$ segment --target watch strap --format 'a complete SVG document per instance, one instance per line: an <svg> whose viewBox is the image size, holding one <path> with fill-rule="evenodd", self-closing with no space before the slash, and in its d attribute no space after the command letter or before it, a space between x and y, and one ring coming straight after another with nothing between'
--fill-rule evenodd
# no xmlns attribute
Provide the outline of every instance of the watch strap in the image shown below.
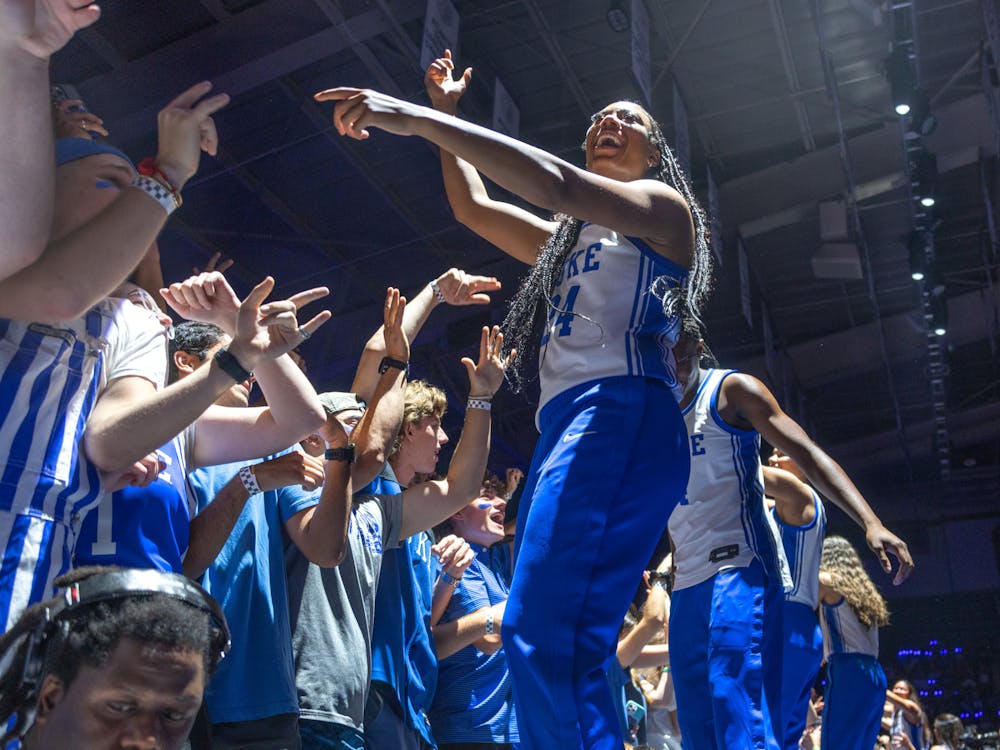
<svg viewBox="0 0 1000 750"><path fill-rule="evenodd" d="M355 445L352 443L344 447L336 448L327 448L324 455L326 461L345 461L349 464L353 464L355 460Z"/></svg>
<svg viewBox="0 0 1000 750"><path fill-rule="evenodd" d="M225 346L217 351L214 357L220 368L238 383L242 383L252 377L252 371L246 370L228 350Z"/></svg>

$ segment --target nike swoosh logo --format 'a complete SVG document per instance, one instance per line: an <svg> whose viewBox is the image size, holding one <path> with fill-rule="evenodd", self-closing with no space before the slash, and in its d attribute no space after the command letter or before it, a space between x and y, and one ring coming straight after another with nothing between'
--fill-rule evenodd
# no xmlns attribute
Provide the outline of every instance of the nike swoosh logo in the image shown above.
<svg viewBox="0 0 1000 750"><path fill-rule="evenodd" d="M570 432L565 434L562 440L563 443L568 443L581 437L587 435L597 434L597 431L586 431L584 432L574 433Z"/></svg>

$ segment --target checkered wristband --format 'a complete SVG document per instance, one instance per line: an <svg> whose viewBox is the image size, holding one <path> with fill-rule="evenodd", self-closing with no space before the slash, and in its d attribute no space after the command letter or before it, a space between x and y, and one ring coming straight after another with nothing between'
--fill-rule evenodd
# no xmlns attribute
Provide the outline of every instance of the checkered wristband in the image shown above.
<svg viewBox="0 0 1000 750"><path fill-rule="evenodd" d="M173 191L154 178L146 176L140 175L134 179L131 186L143 191L156 200L164 209L169 215L183 203L179 193Z"/></svg>
<svg viewBox="0 0 1000 750"><path fill-rule="evenodd" d="M247 465L240 468L239 473L240 478L249 495L253 495L262 492L257 479L251 466Z"/></svg>
<svg viewBox="0 0 1000 750"><path fill-rule="evenodd" d="M490 412L491 410L491 401L474 398L470 398L467 403L467 409L481 409Z"/></svg>
<svg viewBox="0 0 1000 750"><path fill-rule="evenodd" d="M433 293L437 301L441 303L445 303L446 301L445 297L437 281L433 280L430 284Z"/></svg>

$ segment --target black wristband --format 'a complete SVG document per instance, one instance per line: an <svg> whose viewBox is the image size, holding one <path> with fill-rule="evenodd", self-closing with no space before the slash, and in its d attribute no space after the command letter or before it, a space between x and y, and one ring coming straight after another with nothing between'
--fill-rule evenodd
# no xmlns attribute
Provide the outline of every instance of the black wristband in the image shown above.
<svg viewBox="0 0 1000 750"><path fill-rule="evenodd" d="M393 368L403 371L404 375L408 378L409 374L409 366L407 362L391 358L386 356L381 359L378 370L379 374L384 374L388 369Z"/></svg>
<svg viewBox="0 0 1000 750"><path fill-rule="evenodd" d="M252 377L252 371L246 370L228 350L224 347L217 351L214 357L220 368L238 383L242 383Z"/></svg>
<svg viewBox="0 0 1000 750"><path fill-rule="evenodd" d="M345 461L349 464L353 464L355 460L355 445L352 443L344 447L338 448L326 448L324 456L326 461Z"/></svg>

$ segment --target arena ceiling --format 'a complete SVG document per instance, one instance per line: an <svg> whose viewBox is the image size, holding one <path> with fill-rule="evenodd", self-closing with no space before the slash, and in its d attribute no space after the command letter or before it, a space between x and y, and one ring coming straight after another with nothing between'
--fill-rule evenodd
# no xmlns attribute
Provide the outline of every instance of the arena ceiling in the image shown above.
<svg viewBox="0 0 1000 750"><path fill-rule="evenodd" d="M982 72L987 36L981 0L892 0L644 0L650 23L654 114L674 138L674 85L688 112L694 181L704 199L709 168L718 186L724 252L708 320L709 341L723 365L744 368L769 382L790 411L838 458L889 516L915 520L995 511L1000 488L997 249L988 231L997 189L997 132L992 128ZM435 151L422 141L377 133L365 144L341 139L330 126L330 108L312 102L313 91L337 85L367 86L424 101L419 59L426 0L106 0L101 22L81 34L53 61L53 79L77 85L89 108L103 117L115 142L137 158L154 152L156 111L189 84L207 78L234 100L217 118L222 146L217 159L207 158L161 238L166 279L176 281L217 250L234 259L233 282L241 290L270 273L284 292L326 283L334 318L304 347L311 375L320 389L345 389L364 341L377 323L386 284L412 292L450 266L499 277L506 288L491 307L436 311L413 349L414 371L446 388L453 408L446 425L457 431L466 387L459 358L470 350L480 324L498 320L523 268L455 223L446 204ZM578 162L588 116L609 101L640 95L632 79L629 34L612 31L606 17L610 0L453 0L462 18L457 63L476 69L462 115L489 125L497 77L520 108L521 138ZM915 215L903 143L930 149L938 158L935 254L949 314L947 334L930 336L920 286L910 278L907 243ZM939 124L932 136L908 140L893 109L883 63L894 37L912 40L919 77ZM530 398L507 395L496 406L494 466L525 465L535 438ZM745 247L747 273L741 285L739 242Z"/></svg>

